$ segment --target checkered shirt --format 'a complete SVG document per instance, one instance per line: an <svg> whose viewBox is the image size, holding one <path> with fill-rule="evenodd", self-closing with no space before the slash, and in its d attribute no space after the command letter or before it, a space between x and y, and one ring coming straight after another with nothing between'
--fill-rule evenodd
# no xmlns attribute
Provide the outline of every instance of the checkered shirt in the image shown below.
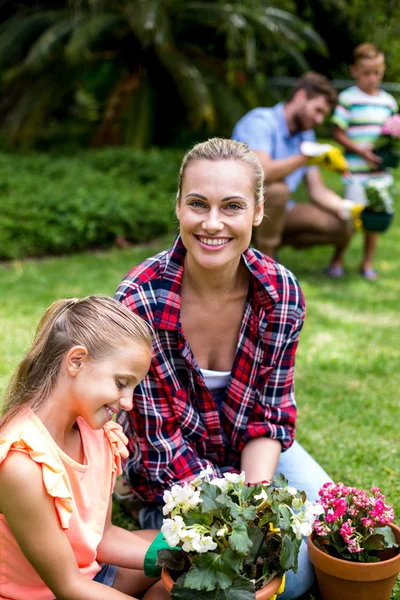
<svg viewBox="0 0 400 600"><path fill-rule="evenodd" d="M252 276L240 331L237 349L221 415L208 389L182 329L180 319L181 283L186 251L179 236L172 248L146 260L132 269L118 287L115 297L154 327L153 358L149 373L135 391L133 409L129 412L121 412L118 419L129 439L128 447L130 454L124 465L125 478L136 494L147 502L161 503L163 492L174 484L193 479L210 464L216 477L226 470L238 473L241 452L249 440L263 436L279 440L284 450L291 446L295 431L296 409L294 393L294 372L295 354L305 315L305 304L301 289L293 274L284 267L250 247L241 255ZM220 426L230 444L224 445Z"/></svg>

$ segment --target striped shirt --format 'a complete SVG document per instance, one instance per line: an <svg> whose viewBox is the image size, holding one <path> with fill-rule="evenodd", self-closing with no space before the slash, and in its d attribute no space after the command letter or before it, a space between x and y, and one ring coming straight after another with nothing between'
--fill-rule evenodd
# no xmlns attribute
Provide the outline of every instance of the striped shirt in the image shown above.
<svg viewBox="0 0 400 600"><path fill-rule="evenodd" d="M332 117L332 122L344 131L347 137L362 148L373 147L381 133L382 127L386 119L398 111L398 104L392 95L383 90L378 90L378 95L368 95L356 86L352 86L339 94L338 103ZM382 172L374 171L364 159L354 153L346 153L346 159L348 163L349 169L352 174L381 176Z"/></svg>
<svg viewBox="0 0 400 600"><path fill-rule="evenodd" d="M294 372L295 354L305 314L304 298L298 282L290 271L258 251L248 248L241 257L252 275L242 321L235 358L220 413L207 386L182 329L180 316L181 286L186 250L179 236L172 248L148 259L132 269L119 286L115 297L153 326L155 333L153 343L153 357L149 373L135 390L132 411L120 413L118 420L127 435L130 454L124 465L125 478L135 492L147 501L161 502L164 491L174 484L193 479L209 465L217 478L228 468L232 472L239 472L241 451L250 439L264 436L279 440L284 450L292 445L295 433L296 407L294 393ZM221 427L229 443L224 445Z"/></svg>

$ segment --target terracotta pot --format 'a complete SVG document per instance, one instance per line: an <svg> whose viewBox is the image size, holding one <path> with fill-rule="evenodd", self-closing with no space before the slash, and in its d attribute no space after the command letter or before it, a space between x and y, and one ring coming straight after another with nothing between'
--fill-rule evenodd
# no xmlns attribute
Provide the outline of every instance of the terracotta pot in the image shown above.
<svg viewBox="0 0 400 600"><path fill-rule="evenodd" d="M400 553L392 558L375 563L357 563L335 558L319 550L313 543L314 534L308 538L308 555L314 567L318 584L323 600L388 600L395 583L397 575L400 571ZM398 543L400 544L400 528L394 525L390 525Z"/></svg>
<svg viewBox="0 0 400 600"><path fill-rule="evenodd" d="M282 582L282 577L275 577L269 584L260 590L256 592L256 600L268 600L274 597ZM171 576L169 570L163 567L161 576L165 589L169 592L171 591L174 581Z"/></svg>

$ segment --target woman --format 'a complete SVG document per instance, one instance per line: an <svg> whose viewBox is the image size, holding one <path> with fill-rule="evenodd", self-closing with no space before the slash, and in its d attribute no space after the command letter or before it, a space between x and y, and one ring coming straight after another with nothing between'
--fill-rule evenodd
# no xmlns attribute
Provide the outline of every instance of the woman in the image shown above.
<svg viewBox="0 0 400 600"><path fill-rule="evenodd" d="M160 526L162 517L159 507L164 491L173 485L195 477L209 465L218 477L225 471L238 472L244 469L248 483L270 480L276 471L285 473L291 484L305 490L312 501L328 476L298 444L293 445L296 415L293 378L295 353L305 314L303 294L294 276L282 266L249 246L253 226L258 226L263 218L263 171L257 157L245 144L219 138L215 138L196 146L185 155L180 171L175 211L180 222L180 234L172 247L133 268L117 289L116 298L151 324L155 331L152 362L149 373L136 389L132 411L121 416L120 421L129 440L130 457L125 464L124 477L129 486L139 492L146 507L140 511L140 526ZM300 577L289 578L283 598L297 598L311 585L312 576L304 550L300 562Z"/></svg>

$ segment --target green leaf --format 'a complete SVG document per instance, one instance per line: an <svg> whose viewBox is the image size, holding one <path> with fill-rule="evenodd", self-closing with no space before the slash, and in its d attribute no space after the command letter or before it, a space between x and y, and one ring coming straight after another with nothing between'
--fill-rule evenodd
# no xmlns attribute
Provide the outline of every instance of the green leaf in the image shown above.
<svg viewBox="0 0 400 600"><path fill-rule="evenodd" d="M172 600L202 600L255 600L255 589L253 584L242 576L234 580L229 588L223 589L219 587L212 591L198 590L188 590L186 583L187 573L179 578L173 587L171 593Z"/></svg>
<svg viewBox="0 0 400 600"><path fill-rule="evenodd" d="M229 539L229 543L231 547L238 552L242 554L247 554L252 546L252 542L248 535L246 522L242 518L238 518L236 522L233 524L232 533Z"/></svg>
<svg viewBox="0 0 400 600"><path fill-rule="evenodd" d="M166 567L171 570L183 570L185 567L186 561L182 550L177 550L164 548L157 551L157 565L162 567Z"/></svg>
<svg viewBox="0 0 400 600"><path fill-rule="evenodd" d="M379 534L374 534L376 535L372 535L365 540L362 545L367 550L380 550L384 548L385 548L385 540L384 536Z"/></svg>
<svg viewBox="0 0 400 600"><path fill-rule="evenodd" d="M380 528L376 528L375 531L377 534L381 534L384 538L385 544L385 546L390 548L394 547L398 547L398 545L394 534L392 530L389 526L387 526Z"/></svg>
<svg viewBox="0 0 400 600"><path fill-rule="evenodd" d="M219 554L212 552L197 555L193 557L193 564L186 577L185 585L191 589L202 590L214 590L219 587L225 589L232 585L232 582L239 572L242 561L242 558L230 549L228 549Z"/></svg>
<svg viewBox="0 0 400 600"><path fill-rule="evenodd" d="M282 541L282 550L280 556L280 563L282 568L286 571L292 569L297 571L297 563L298 553L301 541L300 539L298 544L297 540L293 540L286 534L285 534Z"/></svg>
<svg viewBox="0 0 400 600"><path fill-rule="evenodd" d="M260 547L263 542L264 538L264 532L260 528L256 527L248 527L248 534L251 541L252 545L246 559L247 562L253 562L256 557Z"/></svg>
<svg viewBox="0 0 400 600"><path fill-rule="evenodd" d="M289 531L291 527L291 522L290 520L291 516L291 512L288 507L284 505L280 505L279 510L281 519L280 520L280 529L282 529L286 531Z"/></svg>
<svg viewBox="0 0 400 600"><path fill-rule="evenodd" d="M216 498L220 495L220 491L217 486L204 484L203 483L201 496L202 502L202 511L205 513L209 512L214 511L219 508L216 502Z"/></svg>
<svg viewBox="0 0 400 600"><path fill-rule="evenodd" d="M288 481L285 476L281 473L277 474L273 477L272 482L276 487L285 487L288 485Z"/></svg>

